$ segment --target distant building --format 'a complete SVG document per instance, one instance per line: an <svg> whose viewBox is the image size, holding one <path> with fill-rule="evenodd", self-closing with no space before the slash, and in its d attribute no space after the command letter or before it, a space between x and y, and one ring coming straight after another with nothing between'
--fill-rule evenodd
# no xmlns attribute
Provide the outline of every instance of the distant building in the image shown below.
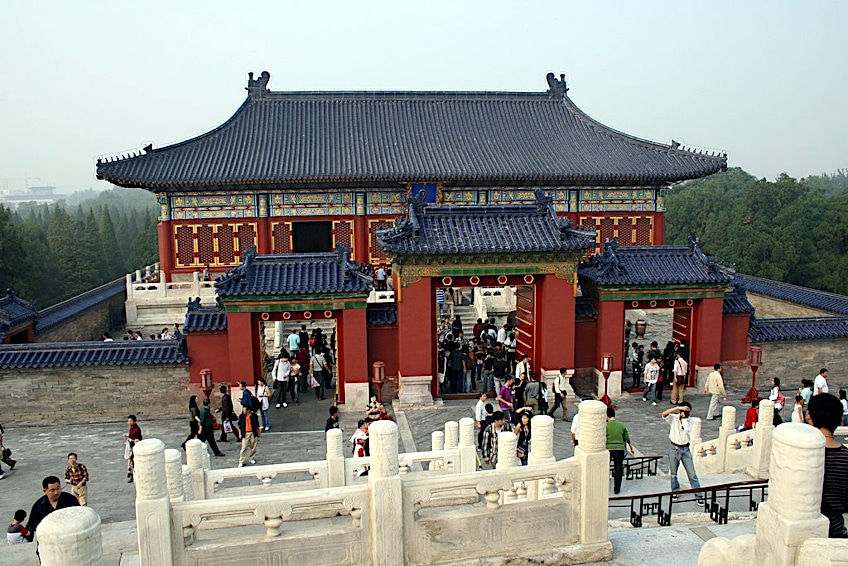
<svg viewBox="0 0 848 566"><path fill-rule="evenodd" d="M39 204L52 204L56 202L58 198L53 194L57 187L51 186L34 186L22 191L16 191L10 190L0 195L0 202L8 208L15 209L22 204L26 203Z"/></svg>

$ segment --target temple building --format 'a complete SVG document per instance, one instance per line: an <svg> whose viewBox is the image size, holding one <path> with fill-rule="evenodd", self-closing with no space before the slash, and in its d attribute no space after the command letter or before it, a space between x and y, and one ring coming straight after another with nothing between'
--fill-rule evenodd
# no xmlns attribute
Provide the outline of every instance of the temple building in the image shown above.
<svg viewBox="0 0 848 566"><path fill-rule="evenodd" d="M270 92L268 72L257 77L249 76L246 100L226 122L208 133L168 147L147 146L138 154L97 160L97 177L118 185L153 191L160 205L159 230L160 284L197 279L200 270L212 273L217 300L192 301L185 320L192 380L206 367L222 381L252 380L261 373L270 330L277 333L305 323L331 333L338 362L339 401L367 399L372 362L380 360L399 382L401 402L426 403L438 396L435 329L439 288L471 289L480 315L484 297L501 296L518 333L519 354L529 354L538 368L597 368L599 351L616 344L614 369L621 371L624 302L677 308L695 352L720 355L721 333L707 333L718 346L699 343L692 329L721 322L723 297L731 278L717 275L696 244L656 252L660 268L683 257L693 266L692 277L669 281L613 281L610 277L632 258L626 247L647 251L664 243L663 199L671 184L726 170L726 156L647 141L616 131L590 118L569 99L564 75L548 74L545 92ZM390 292L375 295L373 269L390 266ZM582 259L605 249L594 270L577 276ZM578 338L580 315L592 318L591 330Z"/></svg>

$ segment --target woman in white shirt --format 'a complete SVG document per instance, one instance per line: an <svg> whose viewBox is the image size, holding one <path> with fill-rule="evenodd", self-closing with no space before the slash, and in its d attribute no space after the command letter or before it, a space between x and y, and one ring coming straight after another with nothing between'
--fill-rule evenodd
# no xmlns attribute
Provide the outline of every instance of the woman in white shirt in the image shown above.
<svg viewBox="0 0 848 566"><path fill-rule="evenodd" d="M775 376L772 380L772 388L769 396L769 400L774 402L774 410L779 413L783 409L783 405L785 401L785 397L781 394L780 387L780 379Z"/></svg>

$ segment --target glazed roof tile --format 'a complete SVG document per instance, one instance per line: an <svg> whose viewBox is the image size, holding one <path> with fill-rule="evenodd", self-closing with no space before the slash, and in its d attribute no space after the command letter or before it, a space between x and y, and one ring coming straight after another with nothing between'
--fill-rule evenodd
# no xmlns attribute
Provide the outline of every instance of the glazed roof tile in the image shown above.
<svg viewBox="0 0 848 566"><path fill-rule="evenodd" d="M137 341L133 340L106 342L38 343L0 346L0 365L1 369L125 365L160 364L186 363L189 359L185 347L185 339L180 340L147 340Z"/></svg>
<svg viewBox="0 0 848 566"><path fill-rule="evenodd" d="M547 181L561 183L599 182L605 184L662 184L705 176L726 169L726 157L682 149L675 141L668 145L636 138L605 126L581 111L566 94L565 83L550 76L548 92L272 92L264 88L248 88L250 94L235 114L219 127L190 140L160 148L146 147L143 154L97 162L97 177L121 186L146 188L205 189L211 184L252 185L291 183L434 181L461 183L484 180L538 183Z"/></svg>
<svg viewBox="0 0 848 566"><path fill-rule="evenodd" d="M126 291L125 278L120 278L45 309L39 311L35 329L36 334L44 332L72 318L102 302Z"/></svg>
<svg viewBox="0 0 848 566"><path fill-rule="evenodd" d="M597 319L598 313L591 298L583 296L578 296L576 300L575 316L576 320L584 320Z"/></svg>
<svg viewBox="0 0 848 566"><path fill-rule="evenodd" d="M368 303L366 311L366 318L368 326L387 326L397 324L398 319L397 310L397 304L393 302L389 303Z"/></svg>
<svg viewBox="0 0 848 566"><path fill-rule="evenodd" d="M227 315L222 304L216 302L214 305L200 305L201 298L199 297L188 302L186 316L183 326L183 332L216 331L225 331L227 328Z"/></svg>
<svg viewBox="0 0 848 566"><path fill-rule="evenodd" d="M688 245L636 246L619 246L616 238L605 244L605 252L595 255L579 266L578 274L581 282L596 286L646 286L669 285L698 285L703 284L726 285L730 282L731 278L720 265L701 251L698 241L692 237Z"/></svg>
<svg viewBox="0 0 848 566"><path fill-rule="evenodd" d="M736 290L730 291L726 291L723 302L723 314L753 314L755 309L748 299L744 289L738 287Z"/></svg>
<svg viewBox="0 0 848 566"><path fill-rule="evenodd" d="M32 302L24 300L16 295L11 289L7 289L5 297L0 297L0 341L8 331L25 323L36 320L38 314Z"/></svg>
<svg viewBox="0 0 848 566"><path fill-rule="evenodd" d="M831 317L813 317L791 318L759 319L752 317L748 336L755 342L808 340L825 339L848 338L848 316L835 316Z"/></svg>
<svg viewBox="0 0 848 566"><path fill-rule="evenodd" d="M753 293L842 315L848 315L848 296L813 289L744 274L736 273L734 280L734 285L745 289L749 292Z"/></svg>
<svg viewBox="0 0 848 566"><path fill-rule="evenodd" d="M454 206L425 205L423 191L409 201L407 216L397 222L395 227L377 232L377 241L385 252L401 254L453 254L526 252L548 252L566 250L582 250L595 247L595 230L577 230L566 217L558 217L552 206L552 199L544 195L543 191L536 190L536 204L520 205L488 205Z"/></svg>
<svg viewBox="0 0 848 566"><path fill-rule="evenodd" d="M215 287L219 296L251 296L323 294L351 294L365 296L373 289L373 278L370 265L361 265L350 260L349 250L340 247L338 252L274 255L256 255L254 247L243 255L243 263L227 272L216 280Z"/></svg>

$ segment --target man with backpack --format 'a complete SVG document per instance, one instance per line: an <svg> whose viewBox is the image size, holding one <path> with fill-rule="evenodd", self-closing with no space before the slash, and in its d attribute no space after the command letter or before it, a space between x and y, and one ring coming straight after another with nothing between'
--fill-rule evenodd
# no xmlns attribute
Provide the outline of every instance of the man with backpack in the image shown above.
<svg viewBox="0 0 848 566"><path fill-rule="evenodd" d="M688 378L688 363L679 350L676 353L676 359L674 365L674 379L672 387L671 404L679 404L683 402L685 388Z"/></svg>

